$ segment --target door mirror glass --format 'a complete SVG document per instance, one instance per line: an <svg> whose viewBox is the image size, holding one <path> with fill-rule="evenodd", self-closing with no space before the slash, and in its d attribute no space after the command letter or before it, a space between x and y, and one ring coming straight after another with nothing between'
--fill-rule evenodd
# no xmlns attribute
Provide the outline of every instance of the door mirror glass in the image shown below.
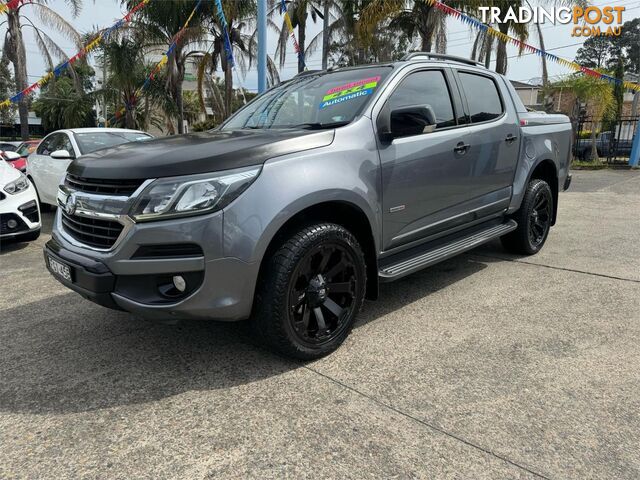
<svg viewBox="0 0 640 480"><path fill-rule="evenodd" d="M59 150L52 152L50 155L51 158L56 159L71 159L73 158L71 154L66 150Z"/></svg>
<svg viewBox="0 0 640 480"><path fill-rule="evenodd" d="M418 106L410 106L402 107L392 110L390 116L390 128L392 136L395 138L433 132L436 128L437 122L435 113L433 109L430 105L422 105Z"/></svg>

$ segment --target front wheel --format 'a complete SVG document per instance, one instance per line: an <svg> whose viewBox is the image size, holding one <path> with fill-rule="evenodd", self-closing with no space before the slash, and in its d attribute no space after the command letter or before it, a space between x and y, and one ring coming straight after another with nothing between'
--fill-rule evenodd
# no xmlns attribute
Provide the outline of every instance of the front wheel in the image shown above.
<svg viewBox="0 0 640 480"><path fill-rule="evenodd" d="M525 255L533 255L540 251L546 241L551 227L554 208L552 191L547 182L540 179L533 179L529 183L520 208L513 217L518 223L517 229L501 238L503 246L513 253Z"/></svg>
<svg viewBox="0 0 640 480"><path fill-rule="evenodd" d="M277 251L267 258L257 291L252 321L256 334L271 347L285 355L305 360L317 359L333 351L345 340L353 326L364 299L366 280L366 270L363 252L356 238L342 226L329 223L322 223L301 228L285 239Z"/></svg>

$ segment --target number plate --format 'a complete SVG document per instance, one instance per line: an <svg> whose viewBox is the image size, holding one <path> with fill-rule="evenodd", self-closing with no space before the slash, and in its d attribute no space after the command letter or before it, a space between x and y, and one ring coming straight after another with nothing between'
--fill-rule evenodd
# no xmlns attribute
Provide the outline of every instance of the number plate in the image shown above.
<svg viewBox="0 0 640 480"><path fill-rule="evenodd" d="M49 256L48 258L49 266L52 272L56 275L68 281L72 282L71 267L60 262L56 260Z"/></svg>

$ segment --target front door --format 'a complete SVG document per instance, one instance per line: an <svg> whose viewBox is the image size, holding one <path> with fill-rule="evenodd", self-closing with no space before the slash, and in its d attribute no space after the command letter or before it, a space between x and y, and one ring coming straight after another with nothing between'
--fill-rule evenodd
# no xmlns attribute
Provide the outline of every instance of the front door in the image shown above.
<svg viewBox="0 0 640 480"><path fill-rule="evenodd" d="M387 250L428 236L440 227L445 227L446 219L456 214L456 207L469 198L468 181L471 166L467 160L468 149L460 147L470 144L468 128L457 119L464 114L460 112L457 89L444 69L425 69L409 73L397 86L388 99L383 110L392 111L400 107L429 105L435 114L437 125L433 132L395 138L389 143L379 143L382 171L383 237L383 249Z"/></svg>

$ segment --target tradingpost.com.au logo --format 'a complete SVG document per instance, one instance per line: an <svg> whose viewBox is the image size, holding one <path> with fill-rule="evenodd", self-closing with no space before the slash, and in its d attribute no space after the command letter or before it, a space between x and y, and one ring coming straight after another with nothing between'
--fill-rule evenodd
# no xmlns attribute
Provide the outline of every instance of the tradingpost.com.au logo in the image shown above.
<svg viewBox="0 0 640 480"><path fill-rule="evenodd" d="M520 7L516 8L510 7L504 11L500 7L479 7L483 23L504 23L510 21L518 23L538 23L543 24L548 21L554 24L574 24L571 36L576 37L613 36L619 36L622 31L622 17L625 7L621 6L608 6L570 7L566 6L552 7Z"/></svg>

